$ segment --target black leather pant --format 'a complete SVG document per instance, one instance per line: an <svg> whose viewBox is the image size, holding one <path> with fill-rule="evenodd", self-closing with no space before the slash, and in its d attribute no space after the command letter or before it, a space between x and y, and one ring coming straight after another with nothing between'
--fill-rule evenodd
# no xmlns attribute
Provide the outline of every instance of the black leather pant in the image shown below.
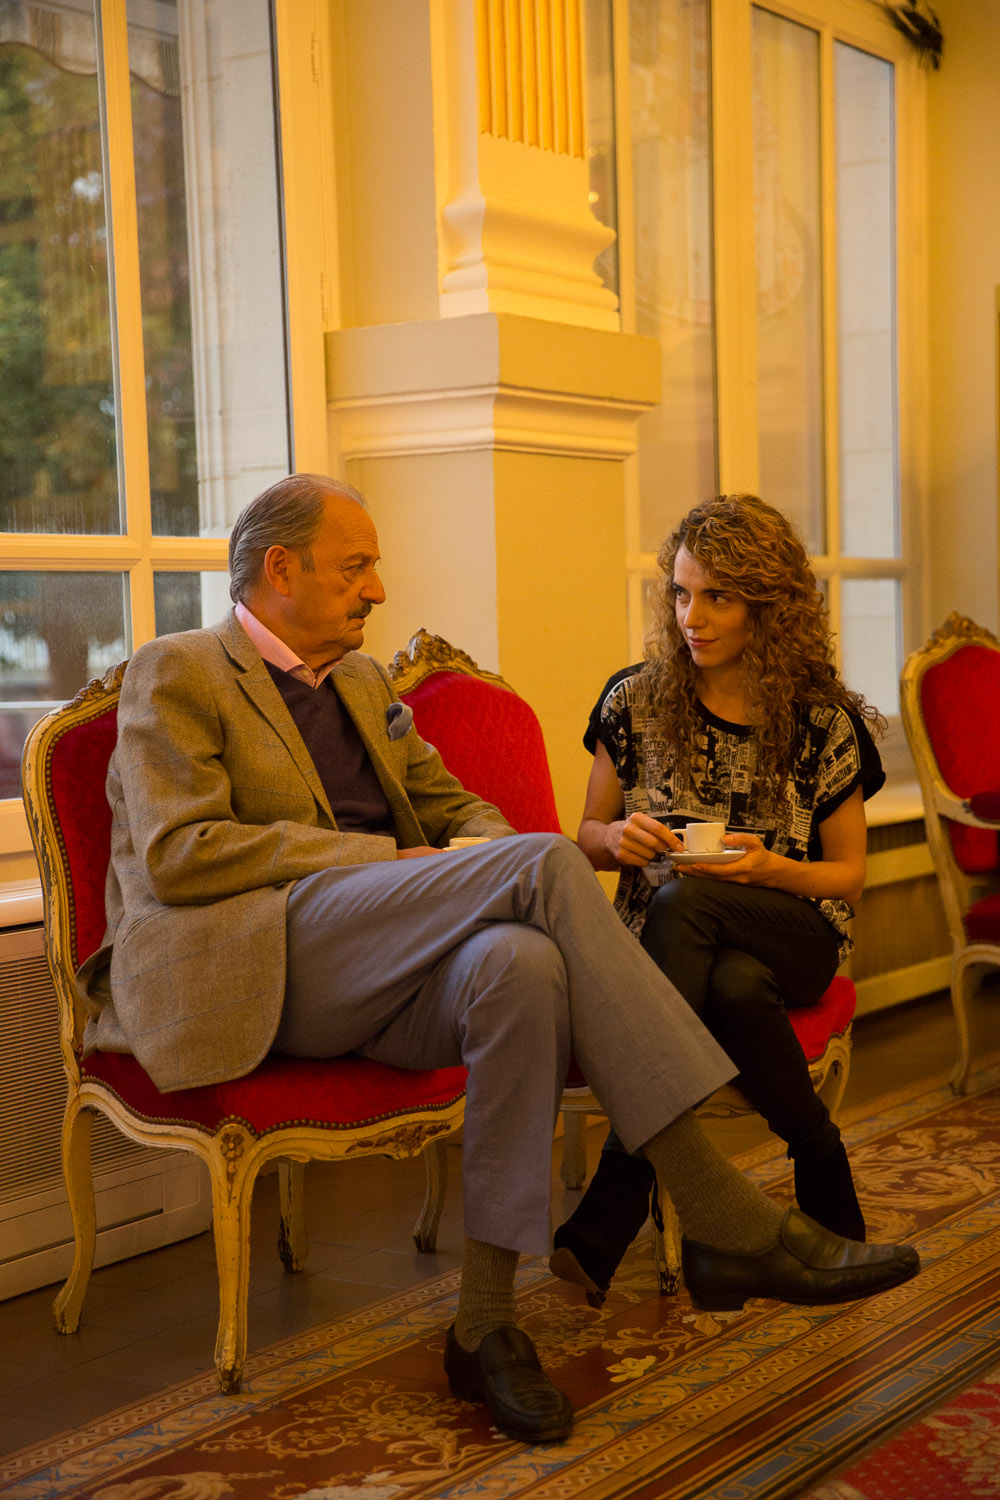
<svg viewBox="0 0 1000 1500"><path fill-rule="evenodd" d="M735 1083L775 1134L789 1143L789 1155L819 1160L837 1145L840 1134L813 1088L806 1061L785 1008L813 1003L826 989L838 968L838 934L811 902L784 892L687 875L662 885L654 894L641 937L642 946L689 1003L740 1071ZM607 1148L622 1149L612 1136Z"/></svg>

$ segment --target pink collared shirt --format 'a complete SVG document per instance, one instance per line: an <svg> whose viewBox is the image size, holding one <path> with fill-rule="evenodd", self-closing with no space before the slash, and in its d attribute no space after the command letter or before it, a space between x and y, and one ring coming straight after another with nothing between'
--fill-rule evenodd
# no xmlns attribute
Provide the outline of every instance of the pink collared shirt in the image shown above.
<svg viewBox="0 0 1000 1500"><path fill-rule="evenodd" d="M333 669L337 662L328 663L315 672L298 657L285 642L275 635L240 602L235 605L236 618L257 649L264 660L273 666L294 676L307 685L315 689L319 687Z"/></svg>

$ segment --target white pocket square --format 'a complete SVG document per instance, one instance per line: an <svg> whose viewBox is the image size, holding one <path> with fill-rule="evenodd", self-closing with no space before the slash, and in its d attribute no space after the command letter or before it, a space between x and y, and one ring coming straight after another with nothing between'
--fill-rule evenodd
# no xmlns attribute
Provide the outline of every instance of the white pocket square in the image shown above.
<svg viewBox="0 0 1000 1500"><path fill-rule="evenodd" d="M410 707L400 702L394 702L386 710L387 729L390 740L396 740L402 738L408 731L413 723L413 713Z"/></svg>

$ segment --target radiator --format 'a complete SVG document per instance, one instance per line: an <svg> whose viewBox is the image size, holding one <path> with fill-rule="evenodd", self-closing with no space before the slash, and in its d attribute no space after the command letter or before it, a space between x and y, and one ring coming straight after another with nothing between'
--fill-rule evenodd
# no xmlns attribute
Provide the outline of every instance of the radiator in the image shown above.
<svg viewBox="0 0 1000 1500"><path fill-rule="evenodd" d="M24 925L0 931L0 1300L66 1278L72 1261L72 1229L61 1170L61 1128L66 1089L58 1041L57 1003L45 960L41 925ZM207 1174L201 1163L187 1152L153 1150L131 1142L98 1113L92 1135L98 1232L95 1265L117 1261L203 1231L211 1224L211 1202Z"/></svg>

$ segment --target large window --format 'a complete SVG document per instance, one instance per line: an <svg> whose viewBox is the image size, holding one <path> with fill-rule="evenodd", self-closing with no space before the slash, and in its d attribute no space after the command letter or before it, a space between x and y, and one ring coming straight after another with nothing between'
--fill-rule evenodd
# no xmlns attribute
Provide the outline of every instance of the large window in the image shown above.
<svg viewBox="0 0 1000 1500"><path fill-rule="evenodd" d="M921 288L918 244L903 242L903 226L919 223L914 142L920 75L912 53L881 15L850 0L755 4L747 0L587 0L614 31L611 67L616 109L593 112L591 147L598 163L617 145L622 326L658 338L662 350L663 402L642 419L629 519L630 626L633 655L640 656L658 543L692 503L718 490L759 492L798 524L826 590L846 679L890 715L898 713L898 678L904 647L919 635L910 541L920 501L919 465L900 460L908 408L921 354L911 344L908 365L900 359L900 327Z"/></svg>
<svg viewBox="0 0 1000 1500"><path fill-rule="evenodd" d="M289 410L269 0L64 0L5 0L0 9L0 528L0 799L19 797L19 759L25 733L35 718L152 635L216 620L228 602L225 564L227 531L243 503L290 467Z"/></svg>

